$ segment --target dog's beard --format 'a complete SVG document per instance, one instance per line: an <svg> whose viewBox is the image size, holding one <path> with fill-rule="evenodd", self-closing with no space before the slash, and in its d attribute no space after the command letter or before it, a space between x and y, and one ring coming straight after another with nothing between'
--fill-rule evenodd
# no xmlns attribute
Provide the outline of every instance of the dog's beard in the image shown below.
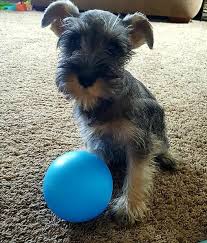
<svg viewBox="0 0 207 243"><path fill-rule="evenodd" d="M109 82L107 82L101 79L97 79L92 86L85 88L81 86L76 75L74 74L70 74L65 82L60 82L58 86L60 93L61 91L67 100L71 100L73 99L82 106L85 110L91 109L96 106L98 100L103 99L109 99L113 96L118 92L118 87L117 85L116 89L111 89L109 85L108 86Z"/></svg>

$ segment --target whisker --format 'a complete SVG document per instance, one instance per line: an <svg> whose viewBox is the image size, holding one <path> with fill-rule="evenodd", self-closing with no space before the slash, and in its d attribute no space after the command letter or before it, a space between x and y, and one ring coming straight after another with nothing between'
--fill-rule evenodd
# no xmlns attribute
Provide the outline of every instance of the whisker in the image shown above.
<svg viewBox="0 0 207 243"><path fill-rule="evenodd" d="M108 27L110 27L113 16L114 15L112 15L108 23Z"/></svg>
<svg viewBox="0 0 207 243"><path fill-rule="evenodd" d="M118 23L119 23L120 19L119 20L120 14L118 14L117 17L114 22L112 26L112 28L113 30Z"/></svg>

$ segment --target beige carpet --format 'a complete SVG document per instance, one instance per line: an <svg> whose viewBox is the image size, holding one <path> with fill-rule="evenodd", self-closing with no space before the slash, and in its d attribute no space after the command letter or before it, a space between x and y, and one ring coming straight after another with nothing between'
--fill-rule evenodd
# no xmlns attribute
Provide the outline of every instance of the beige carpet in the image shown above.
<svg viewBox="0 0 207 243"><path fill-rule="evenodd" d="M153 23L155 34L155 47L153 51L148 50L145 46L139 49L128 68L136 77L141 79L156 95L160 102L166 109L169 134L172 146L172 151L178 153L181 158L178 172L174 175L162 172L158 172L155 179L155 186L152 198L150 215L140 224L127 228L122 228L106 218L101 218L96 221L86 224L74 225L60 221L47 209L43 200L41 188L43 175L51 160L66 151L76 149L82 146L78 131L72 120L71 107L57 92L54 82L56 58L56 39L50 31L40 29L41 13L6 13L0 12L0 137L1 183L0 190L1 194L0 217L1 224L0 231L0 242L6 243L23 242L53 243L57 242L72 243L96 243L100 242L123 243L156 243L193 243L207 238L207 146L206 142L207 132L207 23L197 21L187 24Z"/></svg>

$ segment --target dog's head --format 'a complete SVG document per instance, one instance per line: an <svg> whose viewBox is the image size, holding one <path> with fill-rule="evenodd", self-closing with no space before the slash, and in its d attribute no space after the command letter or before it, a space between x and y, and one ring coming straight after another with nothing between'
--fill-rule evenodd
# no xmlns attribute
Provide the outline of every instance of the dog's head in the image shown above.
<svg viewBox="0 0 207 243"><path fill-rule="evenodd" d="M91 10L81 13L75 5L67 0L55 2L49 5L44 14L42 21L42 28L50 25L53 32L59 37L58 44L60 51L57 74L57 85L62 92L69 98L74 98L79 102L87 109L95 105L98 99L107 99L117 94L123 74L124 66L129 60L132 54L132 50L146 43L151 49L153 46L153 35L152 28L146 17L140 13L136 13L132 15L128 15L122 19L115 15L107 11L95 10Z"/></svg>

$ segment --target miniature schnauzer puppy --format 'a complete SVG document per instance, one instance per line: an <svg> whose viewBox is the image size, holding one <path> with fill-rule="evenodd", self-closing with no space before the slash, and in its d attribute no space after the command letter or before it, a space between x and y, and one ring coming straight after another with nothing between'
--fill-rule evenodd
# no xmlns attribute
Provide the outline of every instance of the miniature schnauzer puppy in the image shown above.
<svg viewBox="0 0 207 243"><path fill-rule="evenodd" d="M146 43L151 50L153 46L153 34L152 27L147 18L142 13L137 13L121 18L107 11L97 10L91 10L80 13L77 7L68 0L62 0L51 3L45 12L42 21L42 28L50 25L53 32L59 37L58 46L60 50L56 82L58 88L67 98L75 100L74 115L79 125L82 137L88 150L94 152L108 163L116 163L117 170L122 160L126 162L126 174L120 196L112 201L111 211L117 220L133 223L145 215L147 208L149 193L152 187L153 173L155 169L153 161L159 161L160 166L166 169L174 169L176 165L168 151L169 145L166 133L164 117L164 111L150 92L141 82L137 80L124 68L133 54L133 49L137 48Z"/></svg>

